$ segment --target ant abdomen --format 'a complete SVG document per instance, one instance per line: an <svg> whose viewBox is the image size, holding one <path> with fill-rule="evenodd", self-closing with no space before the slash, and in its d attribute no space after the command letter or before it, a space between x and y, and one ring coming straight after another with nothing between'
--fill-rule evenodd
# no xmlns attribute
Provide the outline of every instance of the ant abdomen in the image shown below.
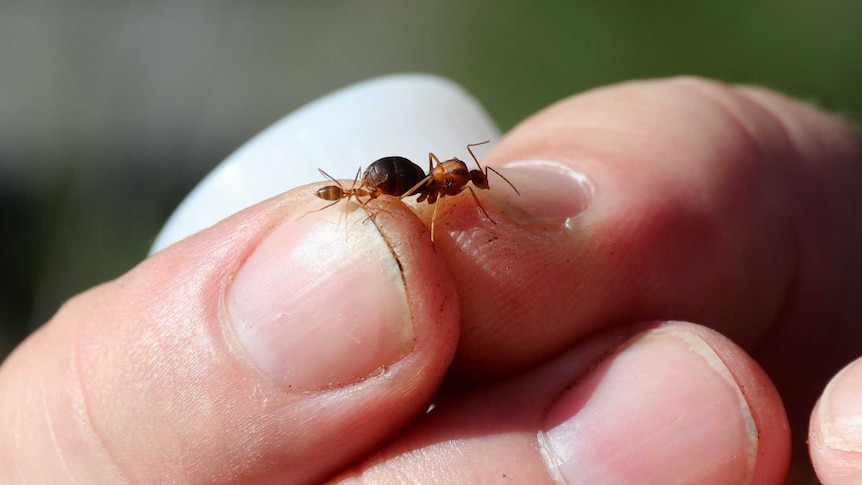
<svg viewBox="0 0 862 485"><path fill-rule="evenodd" d="M426 176L422 168L406 158L398 156L391 156L381 158L371 164L362 175L363 180L359 181L360 167L350 188L346 188L338 181L321 169L318 169L323 176L335 184L319 188L316 192L316 196L331 203L318 210L322 210L333 205L343 199L353 198L363 207L372 199L385 195L400 197L412 189L416 190L424 188L426 181Z"/></svg>
<svg viewBox="0 0 862 485"><path fill-rule="evenodd" d="M372 194L372 198L384 194L399 197L411 190L426 177L423 169L408 159L400 156L388 156L380 159L372 163L366 170L363 176L363 187L367 187Z"/></svg>
<svg viewBox="0 0 862 485"><path fill-rule="evenodd" d="M337 201L345 197L345 190L338 186L334 185L330 185L321 188L317 190L316 195L320 198L327 201Z"/></svg>

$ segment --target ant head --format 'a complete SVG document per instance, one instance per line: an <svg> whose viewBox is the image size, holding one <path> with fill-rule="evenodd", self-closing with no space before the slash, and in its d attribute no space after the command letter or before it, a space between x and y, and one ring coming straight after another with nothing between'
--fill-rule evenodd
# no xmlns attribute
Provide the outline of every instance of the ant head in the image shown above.
<svg viewBox="0 0 862 485"><path fill-rule="evenodd" d="M360 189L363 194L361 195L366 195L371 198L376 198L382 195L387 194L383 187L377 186L364 186Z"/></svg>
<svg viewBox="0 0 862 485"><path fill-rule="evenodd" d="M472 182L477 188L489 190L489 186L487 176L483 171L474 169L470 171L470 178Z"/></svg>

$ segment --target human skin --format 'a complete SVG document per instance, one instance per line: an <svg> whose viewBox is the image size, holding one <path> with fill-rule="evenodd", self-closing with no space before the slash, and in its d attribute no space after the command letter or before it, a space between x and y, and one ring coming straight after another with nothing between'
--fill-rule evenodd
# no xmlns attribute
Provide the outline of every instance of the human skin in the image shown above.
<svg viewBox="0 0 862 485"><path fill-rule="evenodd" d="M862 480L862 351L860 276L862 269L862 141L850 126L817 108L764 89L686 78L619 84L561 101L518 125L484 158L520 190L519 197L492 173L489 191L476 191L491 223L468 193L440 199L433 245L427 229L434 208L382 197L368 204L374 219L338 204L319 213L313 187L302 187L256 205L155 254L123 276L73 298L0 366L0 483L306 483L324 481L476 483L776 483L805 481L812 463L825 484Z"/></svg>

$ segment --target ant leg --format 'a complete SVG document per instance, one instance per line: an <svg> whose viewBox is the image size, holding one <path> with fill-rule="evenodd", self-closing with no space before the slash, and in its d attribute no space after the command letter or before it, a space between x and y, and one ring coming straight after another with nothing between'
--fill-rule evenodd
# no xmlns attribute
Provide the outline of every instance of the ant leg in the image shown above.
<svg viewBox="0 0 862 485"><path fill-rule="evenodd" d="M472 188L473 187L466 187L468 188L475 201L477 205L482 211L487 218L493 223L496 224L496 221L494 221L482 205L479 200L475 192Z"/></svg>
<svg viewBox="0 0 862 485"><path fill-rule="evenodd" d="M361 208L365 211L367 215L361 222L363 224L367 223L368 221L372 221L376 216L382 212L386 212L386 210L382 208L375 211L367 207L368 202L370 202L370 198L363 203L359 203L361 204Z"/></svg>
<svg viewBox="0 0 862 485"><path fill-rule="evenodd" d="M521 195L517 188L504 176L499 172L491 167L487 166L486 168L485 166L485 174L486 180L488 177L488 172L489 170L493 172L499 176L501 178L515 191L517 195Z"/></svg>
<svg viewBox="0 0 862 485"><path fill-rule="evenodd" d="M365 211L367 215L361 222L363 225L369 221L373 221L373 219L381 213L385 213L388 212L386 208L380 208L375 210L368 208L367 204L372 200L376 198L368 195L369 198L363 202L359 200L357 196L357 200L360 204L361 208Z"/></svg>
<svg viewBox="0 0 862 485"><path fill-rule="evenodd" d="M363 167L359 166L353 182L350 189L350 192L355 193L354 189L359 178L362 168Z"/></svg>
<svg viewBox="0 0 862 485"><path fill-rule="evenodd" d="M341 200L341 199L334 201L318 209L307 212L309 213L313 213L322 211L337 204L342 201Z"/></svg>
<svg viewBox="0 0 862 485"><path fill-rule="evenodd" d="M480 174L483 171L485 180L483 188L488 189L488 175L489 171L492 171L505 181L519 196L521 195L517 188L504 176L498 171L490 166L482 167L474 153L472 147L489 143L488 141L467 145L467 148L479 169ZM475 177L473 180L475 185L476 182ZM472 176L475 172L471 171Z"/></svg>
<svg viewBox="0 0 862 485"><path fill-rule="evenodd" d="M442 165L439 159L433 152L429 152L429 175L431 174L430 173L433 168L432 159L438 165Z"/></svg>
<svg viewBox="0 0 862 485"><path fill-rule="evenodd" d="M376 217L383 209L376 211L376 212L367 207L367 200L366 203L361 205L361 207L367 214L365 218L360 222L365 225L369 221L373 221L374 217Z"/></svg>
<svg viewBox="0 0 862 485"><path fill-rule="evenodd" d="M435 204L433 214L432 212L431 228L430 226L431 236L431 242L434 243L435 241L435 230L436 220L438 209L440 204Z"/></svg>
<svg viewBox="0 0 862 485"><path fill-rule="evenodd" d="M319 212L324 210L340 202L342 200L340 199L339 199L328 204L321 208L309 211L302 215L300 218L304 217L309 214Z"/></svg>
<svg viewBox="0 0 862 485"><path fill-rule="evenodd" d="M343 217L345 228L345 241L349 240L349 230L347 222L349 217L350 211L350 198L353 197L361 206L361 203L358 198L357 189L355 189L358 180L362 169L361 165L360 165L355 176L352 184L350 189L346 193L346 202L343 207L345 207Z"/></svg>
<svg viewBox="0 0 862 485"><path fill-rule="evenodd" d="M348 241L349 237L348 223L347 223L349 216L350 210L349 212L350 200L351 195L348 195L346 201L344 205L344 212L343 217L345 229L345 242ZM353 190L351 186L351 191Z"/></svg>
<svg viewBox="0 0 862 485"><path fill-rule="evenodd" d="M344 191L344 189L341 183L336 179L323 170L319 168L318 167L318 171L326 178L333 182L340 188Z"/></svg>
<svg viewBox="0 0 862 485"><path fill-rule="evenodd" d="M469 144L466 146L468 151L473 159L481 171L483 169L482 168L477 158L472 149L472 147L483 145L491 142L489 141L491 140L487 140L482 142L477 143ZM487 172L486 175L487 177Z"/></svg>
<svg viewBox="0 0 862 485"><path fill-rule="evenodd" d="M409 189L409 190L399 197L401 199L414 195L419 189L431 179L431 174L422 179L415 185Z"/></svg>

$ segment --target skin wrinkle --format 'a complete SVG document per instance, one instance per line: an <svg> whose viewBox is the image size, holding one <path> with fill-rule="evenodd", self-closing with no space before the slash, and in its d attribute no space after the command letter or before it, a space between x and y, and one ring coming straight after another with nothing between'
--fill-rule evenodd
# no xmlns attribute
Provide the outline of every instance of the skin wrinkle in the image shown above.
<svg viewBox="0 0 862 485"><path fill-rule="evenodd" d="M756 160L762 162L771 158L769 152L759 140L764 137L752 131L751 124L746 122L747 115L732 105L727 98L732 97L746 103L770 118L782 133L782 143L790 149L798 159L799 152L785 123L763 104L746 95L740 90L729 88L719 84L686 78L680 80L686 87L696 93L726 115L725 119L737 127L737 131L745 135L748 145L756 148ZM752 343L751 348L755 353L771 335L780 334L779 329L788 327L789 315L793 313L792 305L799 293L799 287L802 259L800 228L796 218L789 218L792 222L788 224L789 228L787 240L791 247L792 268L787 281L783 286L773 319L765 326L758 339ZM794 206L782 204L782 208Z"/></svg>
<svg viewBox="0 0 862 485"><path fill-rule="evenodd" d="M70 387L73 391L72 394L81 398L72 402L73 408L77 410L84 419L76 420L80 430L86 433L89 437L87 443L91 445L96 444L103 451L99 455L107 458L110 467L114 469L116 478L120 478L126 483L132 482L120 465L114 454L108 447L104 437L94 427L81 367L80 354L81 339L83 335L79 332L72 345L69 360L71 370Z"/></svg>
<svg viewBox="0 0 862 485"><path fill-rule="evenodd" d="M797 222L799 218L793 218L794 222L791 226L789 240L792 246L792 261L793 265L790 278L786 285L779 301L781 302L775 314L775 318L770 322L764 335L774 335L781 326L786 326L790 320L789 316L793 313L792 303L800 293L800 286L802 267L801 230ZM735 90L734 94L743 98L776 123L773 124L781 130L783 143L790 148L794 155L798 157L800 152L789 129L784 121L771 108L754 97L750 96L743 90ZM752 139L762 156L765 156L765 152L761 144L757 142L757 138L748 128L747 124L736 119L742 115L738 115L729 107L727 110L732 119L745 129L745 133ZM763 340L752 345L752 352L756 353L763 344Z"/></svg>
<svg viewBox="0 0 862 485"><path fill-rule="evenodd" d="M382 230L378 224L375 217L373 217L370 211L379 206L379 210L385 211L388 204L401 203L400 199L390 201L388 195L380 196L378 201L373 201L372 207L361 206L368 215L367 219L373 224L378 234L384 241L390 254L397 265L401 288L404 288L406 301L411 301L411 294L410 285L407 284L407 277L405 274L405 268L399 253L403 248L396 249L390 236L387 231ZM412 325L415 325L416 319L413 313L414 309L408 304L407 309ZM415 346L415 334L413 340Z"/></svg>
<svg viewBox="0 0 862 485"><path fill-rule="evenodd" d="M784 120L769 106L765 104L755 96L752 96L746 87L742 86L734 90L735 94L743 98L775 122L774 126L775 126L781 131L783 141L787 146L794 147L795 143L793 142L794 138L791 131Z"/></svg>
<svg viewBox="0 0 862 485"><path fill-rule="evenodd" d="M492 291L502 299L509 300L516 300L519 295L503 290L506 286L499 283L499 264L495 263L489 255L500 256L497 252L487 250L494 246L481 238L486 233L478 227L474 227L464 230L460 230L451 237L457 248L469 248L469 252L472 256L470 259L473 266L469 271L476 271L489 276L495 285ZM508 320L495 327L494 334L506 333L506 329L510 328L512 321ZM532 281L531 275L525 275L524 286L530 286ZM462 315L467 311L462 307ZM462 304L467 305L468 301Z"/></svg>
<svg viewBox="0 0 862 485"><path fill-rule="evenodd" d="M784 286L773 319L766 326L765 337L785 336L792 331L791 316L795 313L794 303L799 300L803 292L803 255L802 230L800 226L798 217L792 217L792 222L789 226L789 233L786 239L790 246L791 256L790 261L792 265L788 280ZM769 338L764 338L752 345L751 351L755 356ZM783 123L779 122L783 131L786 133ZM785 140L792 146L791 139Z"/></svg>
<svg viewBox="0 0 862 485"><path fill-rule="evenodd" d="M792 312L791 306L794 299L792 295L801 295L800 287L802 268L806 266L803 261L803 233L801 221L805 218L804 214L796 213L794 219L792 240L795 254L794 261L794 282L788 288L781 309L777 315L777 321L789 321L787 315ZM787 125L785 120L765 103L743 91L737 92L758 108L778 126L783 136L783 142L789 149L794 157L805 161L804 152L797 141L792 129ZM826 318L821 320L821 324L831 324L833 328L828 331L820 332L820 336L834 334L841 319ZM848 284L838 284L837 288L848 288ZM843 301L847 298L843 298L838 301ZM775 328L774 324L769 328Z"/></svg>
<svg viewBox="0 0 862 485"><path fill-rule="evenodd" d="M738 108L732 103L730 98L744 102L750 101L736 90L730 87L713 83L684 79L680 81L684 86L707 101L725 115L725 119L732 123L745 138L748 145L756 148L756 161L766 161L769 151L760 140L762 136L755 132L751 123L747 122L747 115L739 112ZM755 103L745 103L750 106L762 108Z"/></svg>
<svg viewBox="0 0 862 485"><path fill-rule="evenodd" d="M62 467L65 473L65 478L69 480L73 483L80 483L74 476L71 470L65 455L65 451L59 442L57 432L56 424L51 415L51 411L48 402L48 393L47 388L43 388L41 403L43 410L43 415L50 439Z"/></svg>
<svg viewBox="0 0 862 485"><path fill-rule="evenodd" d="M756 95L756 88L744 88L739 91L743 96L761 109L774 120L783 133L788 145L794 148L796 152L801 154L803 152L796 142L796 138L793 134L794 130L789 126L784 116L774 110L767 104L762 102ZM850 289L854 287L846 281L837 286L842 292L842 298L838 299L840 307L836 309L836 315L846 316L848 320L852 312L852 308L848 310L852 296L856 294ZM798 246L801 235L797 234L797 239L795 240ZM862 141L858 136L856 141ZM834 336L841 332L834 332Z"/></svg>
<svg viewBox="0 0 862 485"><path fill-rule="evenodd" d="M756 86L740 86L736 91L770 115L776 122L785 134L789 146L798 147L796 140L800 137L799 132L794 125L792 115L788 120L788 113L776 109L762 98L775 97L780 99L781 95ZM846 155L851 158L857 155L862 146L862 138L858 126L853 127L852 121L841 118L841 129L851 132L855 135L854 149ZM817 137L818 145L814 151L818 153L826 151L831 147L834 154L834 147L831 143L832 139L824 141L822 137ZM803 129L801 133L808 136L816 134ZM819 109L816 105L807 103L808 107L813 110ZM838 116L838 113L829 112L829 116ZM804 150L798 150L801 154Z"/></svg>
<svg viewBox="0 0 862 485"><path fill-rule="evenodd" d="M19 483L27 483L23 474L22 467L16 466L19 461L19 457L14 452L10 452L10 464L15 471ZM23 438L22 433L20 428L16 427L13 435L14 441L14 449L25 449L22 443ZM27 402L27 399L23 399L17 403L18 405L14 407L16 416L15 422L20 421L24 414L22 411L21 401ZM9 423L4 423L7 427L12 425ZM29 388L25 388L25 392L28 392Z"/></svg>

